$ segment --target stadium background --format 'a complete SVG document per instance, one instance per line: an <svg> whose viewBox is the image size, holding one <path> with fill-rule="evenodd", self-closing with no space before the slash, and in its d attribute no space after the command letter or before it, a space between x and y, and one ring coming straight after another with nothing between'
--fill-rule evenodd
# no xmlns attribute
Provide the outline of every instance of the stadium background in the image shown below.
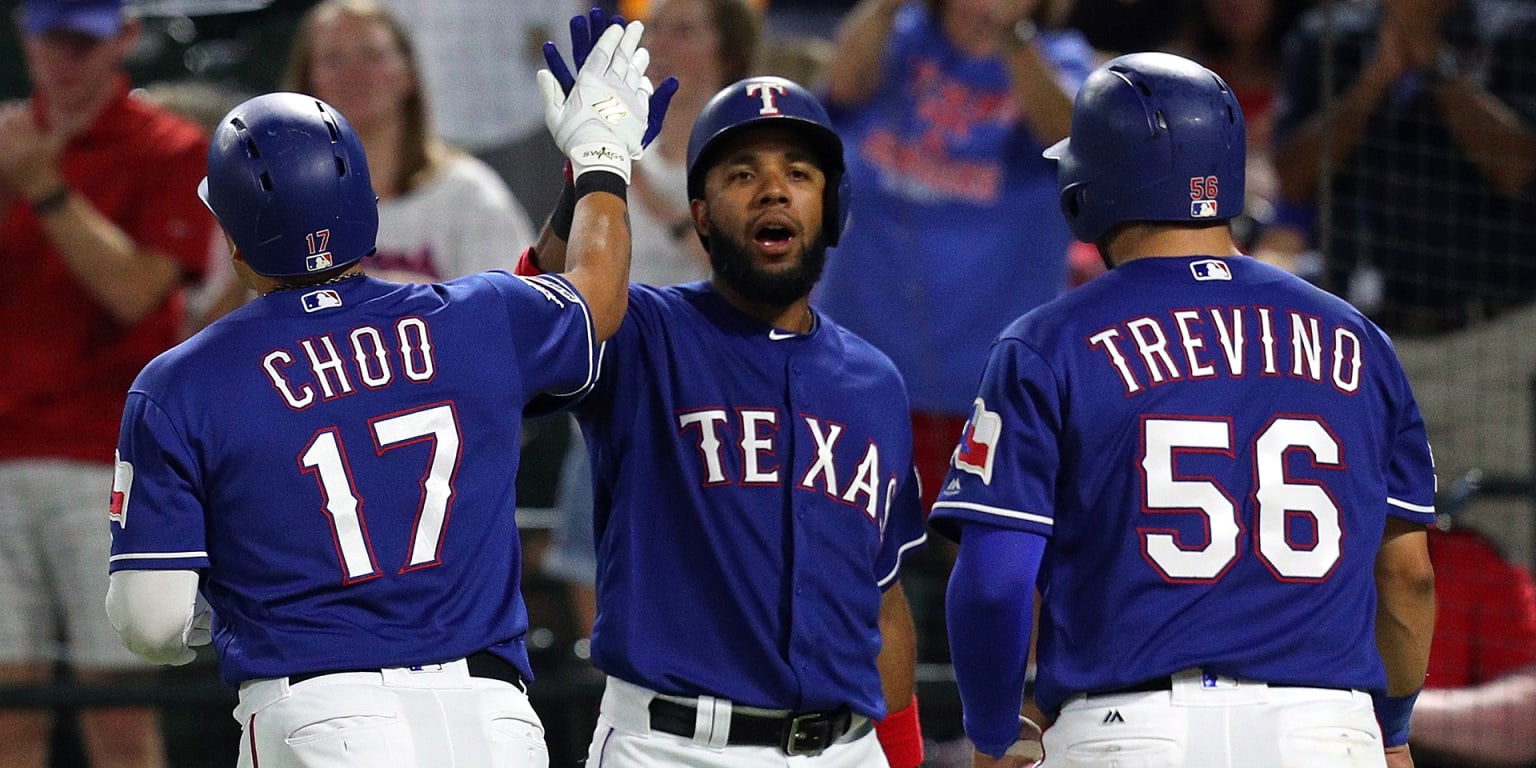
<svg viewBox="0 0 1536 768"><path fill-rule="evenodd" d="M1536 492L1531 476L1536 434L1536 341L1529 332L1536 324L1517 320L1480 323L1467 331L1400 341L1420 400L1444 401L1447 424L1464 450L1457 457L1438 454L1442 527L1472 527L1488 535L1510 560L1530 568L1536 561ZM270 90L281 74L290 33L312 0L144 0L137 3L146 29L130 69L135 85L175 86L188 109L214 112L199 118L215 119L231 96ZM238 727L229 714L235 695L216 679L213 657L205 649L195 664L166 671L160 682L127 690L67 684L42 688L0 689L0 707L50 706L67 712L80 705L148 702L162 707L171 764L177 768L208 768L232 765ZM526 587L534 628L529 640L539 678L531 693L549 731L552 766L572 766L585 753L602 680L584 661L579 633L565 601L564 587L530 569ZM921 635L919 685L932 765L950 765L961 753L939 746L960 738L958 700L948 666L942 620L943 578L936 567L918 568L906 579ZM1127 28L1154 37L1177 26L1169 12L1179 1L1080 0L1071 22L1105 50L1127 49ZM563 427L535 429L535 440L520 481L520 520L533 564L547 540L560 443L568 437ZM776 0L765 4L769 36L827 38L851 0ZM15 0L6 0L0 32L0 99L25 98L29 89L12 18ZM1372 235L1368 228L1341 232L1326 214L1320 222L1319 246L1299 254L1298 271L1319 273L1330 248L1361 248ZM85 764L67 717L54 735L53 767L62 768ZM1348 281L1331 287L1359 303L1372 301L1370 286ZM1425 194L1450 201L1462 193L1448 180ZM1536 49L1522 60L1523 77L1536 79ZM1260 228L1267 211L1241 223ZM1536 243L1526 243L1527 257L1536 257ZM634 12L641 3L625 0L625 11ZM1480 227L1500 228L1496 220L1477 222ZM1508 728L1533 729L1529 723L1508 723ZM1392 179L1366 179L1364 184L1388 184ZM1348 11L1348 0L1334 0L1333 5ZM1256 242L1253 230L1239 230Z"/></svg>

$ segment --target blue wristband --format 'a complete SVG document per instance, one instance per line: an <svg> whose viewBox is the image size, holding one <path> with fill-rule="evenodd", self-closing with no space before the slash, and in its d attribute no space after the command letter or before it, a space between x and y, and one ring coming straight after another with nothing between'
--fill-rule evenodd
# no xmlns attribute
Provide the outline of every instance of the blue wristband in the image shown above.
<svg viewBox="0 0 1536 768"><path fill-rule="evenodd" d="M1410 723L1413 706L1420 692L1416 691L1411 694L1399 697L1385 696L1373 696L1373 701L1378 721L1381 728L1385 747L1394 747L1403 745L1409 742Z"/></svg>

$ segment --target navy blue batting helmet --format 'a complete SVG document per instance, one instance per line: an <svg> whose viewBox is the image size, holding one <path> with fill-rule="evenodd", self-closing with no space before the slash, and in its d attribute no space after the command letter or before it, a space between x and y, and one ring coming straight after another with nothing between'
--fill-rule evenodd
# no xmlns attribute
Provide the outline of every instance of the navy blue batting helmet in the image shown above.
<svg viewBox="0 0 1536 768"><path fill-rule="evenodd" d="M704 179L718 149L724 140L748 128L768 124L793 127L810 142L820 158L822 170L826 177L826 190L824 194L824 233L828 245L836 245L847 218L847 204L850 188L846 174L841 140L832 128L827 112L808 90L788 79L770 76L746 78L722 89L705 105L695 122L689 140L687 162L687 186L690 200L704 197Z"/></svg>
<svg viewBox="0 0 1536 768"><path fill-rule="evenodd" d="M1044 151L1045 157L1057 160L1061 207L1076 238L1095 244L1116 224L1135 221L1212 222L1235 218L1243 209L1246 150L1245 126L1242 111L1230 87L1215 73L1188 59L1167 53L1135 53L1114 58L1090 74L1075 98L1070 136Z"/></svg>
<svg viewBox="0 0 1536 768"><path fill-rule="evenodd" d="M207 175L198 191L255 273L272 277L290 277L317 273L355 262L374 251L378 225L377 197L372 186L362 144L343 116L329 105L313 97L295 93L270 93L247 100L230 111L215 129L208 152Z"/></svg>

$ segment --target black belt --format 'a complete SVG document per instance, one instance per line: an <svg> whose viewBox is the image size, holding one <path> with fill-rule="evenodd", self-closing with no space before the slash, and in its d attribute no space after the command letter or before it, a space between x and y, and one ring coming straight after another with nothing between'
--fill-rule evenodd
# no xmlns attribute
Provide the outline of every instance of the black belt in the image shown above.
<svg viewBox="0 0 1536 768"><path fill-rule="evenodd" d="M774 716L753 715L734 710L731 714L727 746L776 746L789 756L817 753L837 742L851 730L854 718L849 708L843 707L835 710ZM695 735L698 706L655 697L649 704L650 725L653 730L690 738Z"/></svg>
<svg viewBox="0 0 1536 768"><path fill-rule="evenodd" d="M1120 688L1090 692L1085 695L1090 698L1100 696L1165 691L1172 689L1172 676L1163 676L1142 681ZM1277 688L1308 688L1337 689L1331 686L1322 686L1299 683L1267 683L1268 687Z"/></svg>
<svg viewBox="0 0 1536 768"><path fill-rule="evenodd" d="M500 680L521 686L523 677L514 665L502 658L488 651L481 651L465 657L470 677ZM379 667L369 669L341 669L317 671L289 675L288 680L291 685L325 675L364 672L379 673Z"/></svg>

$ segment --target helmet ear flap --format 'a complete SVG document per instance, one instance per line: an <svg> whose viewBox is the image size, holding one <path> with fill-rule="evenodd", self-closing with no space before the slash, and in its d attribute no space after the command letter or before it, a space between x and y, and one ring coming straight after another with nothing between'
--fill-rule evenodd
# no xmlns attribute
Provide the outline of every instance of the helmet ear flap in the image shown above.
<svg viewBox="0 0 1536 768"><path fill-rule="evenodd" d="M836 247L842 234L846 230L850 219L852 186L848 173L841 173L835 186L830 186L824 197L824 215L823 226L826 243L829 247Z"/></svg>
<svg viewBox="0 0 1536 768"><path fill-rule="evenodd" d="M1081 187L1076 187L1072 189L1065 191L1061 194L1061 204L1063 211L1069 220L1076 219L1081 215L1082 205L1081 201L1084 196Z"/></svg>
<svg viewBox="0 0 1536 768"><path fill-rule="evenodd" d="M1089 202L1089 191L1087 182L1080 181L1067 184L1061 188L1059 195L1059 205L1070 229L1076 238L1084 242L1093 242L1100 233L1093 231L1096 225Z"/></svg>

